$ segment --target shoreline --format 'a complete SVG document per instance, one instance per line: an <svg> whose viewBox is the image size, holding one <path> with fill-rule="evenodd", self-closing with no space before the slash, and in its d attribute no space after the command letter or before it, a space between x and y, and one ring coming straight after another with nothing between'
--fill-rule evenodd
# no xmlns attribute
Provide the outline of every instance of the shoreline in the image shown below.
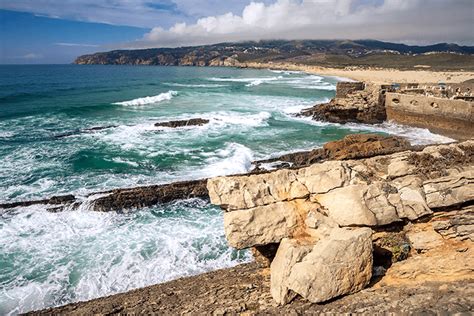
<svg viewBox="0 0 474 316"><path fill-rule="evenodd" d="M425 69L421 70L402 70L390 68L363 68L359 67L335 68L286 63L241 63L235 65L235 67L242 68L296 71L301 71L311 74L342 78L347 78L352 80L368 82L374 84L401 83L426 83L430 82L435 83L441 82L448 83L460 83L465 81L474 79L474 72L468 71L433 71Z"/></svg>
<svg viewBox="0 0 474 316"><path fill-rule="evenodd" d="M348 70L329 68L314 67L299 65L293 65L279 64L247 64L239 68L267 69L274 70L279 70L302 71L311 74L315 74L327 76L332 76L340 78L349 78L355 80L367 81L371 83L379 83L379 82L362 78L359 72L365 72L365 75L375 79L376 80L380 80L388 78L392 71L384 70ZM415 82L410 80L420 73L420 72L424 74L422 78L432 75L431 78L441 78L452 72L433 72L424 70L416 71L411 71L393 70L393 72L397 74L396 78L404 78L410 82ZM193 277L182 278L165 283L161 283L150 287L142 288L111 296L95 299L98 300L102 300L105 302L109 302L112 297L123 295L128 296L132 296L142 291L149 291L148 288L160 288L161 285L166 286L170 284L179 284L184 278L191 281L197 279L198 281L201 274ZM212 280L214 279L213 275L219 275L221 270L213 271L206 274ZM87 302L80 302L78 303L74 303L64 306L64 309L69 306L86 306ZM62 309L63 307L59 307L58 310L47 310L41 311L46 313L50 312L53 313ZM461 74L467 74L462 73L456 77L456 79L465 79ZM172 293L171 295L175 300L178 295ZM225 271L234 271L236 268L229 268ZM473 73L469 72L467 76L473 77ZM260 295L266 295L269 291L265 291ZM114 310L108 312L119 312L122 310ZM339 300L334 301L335 305L339 304ZM239 280L239 275L235 275L235 279ZM261 273L265 273L264 270L257 270ZM424 78L419 82L427 82ZM214 284L209 284L210 288L212 288ZM162 304L168 304L171 303L167 301ZM380 81L380 83L386 83L386 81ZM408 81L399 81L403 83ZM234 292L230 292L234 296ZM268 305L269 309L272 306ZM324 73L321 72L323 68ZM440 284L436 286L442 286ZM245 311L246 309L240 310ZM274 309L273 311L278 311Z"/></svg>

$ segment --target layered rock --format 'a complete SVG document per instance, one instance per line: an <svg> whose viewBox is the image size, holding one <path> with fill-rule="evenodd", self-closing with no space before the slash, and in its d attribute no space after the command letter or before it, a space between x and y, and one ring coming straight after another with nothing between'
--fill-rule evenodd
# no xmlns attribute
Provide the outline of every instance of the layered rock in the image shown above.
<svg viewBox="0 0 474 316"><path fill-rule="evenodd" d="M349 90L340 97L336 97L327 103L316 105L313 107L302 111L301 115L306 116L310 116L314 119L336 123L346 123L350 122L374 124L383 122L387 117L383 100L385 100L378 87L367 85L364 90Z"/></svg>
<svg viewBox="0 0 474 316"><path fill-rule="evenodd" d="M223 207L225 232L230 245L239 249L270 244L281 243L271 264L272 285L271 290L274 299L281 304L288 303L297 293L312 302L322 302L338 296L358 291L367 285L371 277L373 257L371 232L376 229L378 235L387 227L401 225L430 216L435 212L450 210L474 202L474 140L457 144L429 146L418 152L406 151L364 159L352 160L325 161L298 169L284 169L262 174L213 178L208 181L207 186L211 202ZM428 233L412 231L400 240L413 244L414 249L420 252L435 246L441 235L432 230ZM454 216L435 225L448 236L467 239L471 236L471 228L458 225ZM351 158L351 151L359 149L355 144L352 150L350 138L339 144L326 146L335 158ZM383 150L383 143L374 142L371 151ZM399 249L393 257L406 257L406 250ZM403 148L407 145L400 141L396 146ZM471 216L467 211L457 216ZM401 247L397 244L393 249Z"/></svg>
<svg viewBox="0 0 474 316"><path fill-rule="evenodd" d="M273 164L273 168L289 168L287 167L298 168L305 167L315 163L330 160L336 160L355 159L372 157L378 155L382 155L389 154L406 150L413 149L409 142L404 138L396 136L385 136L374 134L352 134L344 137L343 139L326 143L323 148L319 148L308 151L299 152L287 154L275 158L256 161L253 163L257 170L264 169L265 164Z"/></svg>

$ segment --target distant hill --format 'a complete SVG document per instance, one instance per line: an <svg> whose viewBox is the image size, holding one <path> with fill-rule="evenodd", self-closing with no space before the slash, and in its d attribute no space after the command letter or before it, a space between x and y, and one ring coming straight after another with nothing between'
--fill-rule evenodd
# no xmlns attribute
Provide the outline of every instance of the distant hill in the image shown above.
<svg viewBox="0 0 474 316"><path fill-rule="evenodd" d="M357 40L353 41L345 40L267 40L269 41L249 42L221 43L212 45L172 48L162 48L127 50L117 50L80 56L73 63L80 64L146 65L215 66L230 66L248 62L291 62L305 64L336 67L356 66L371 67L412 68L422 65L431 67L435 69L474 69L474 47L443 43L426 46L415 46L371 40Z"/></svg>

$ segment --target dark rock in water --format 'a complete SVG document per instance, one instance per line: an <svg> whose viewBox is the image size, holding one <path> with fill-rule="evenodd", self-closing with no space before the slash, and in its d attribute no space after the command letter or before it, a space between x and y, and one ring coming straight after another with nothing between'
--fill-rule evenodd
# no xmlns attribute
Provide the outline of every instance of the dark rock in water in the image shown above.
<svg viewBox="0 0 474 316"><path fill-rule="evenodd" d="M112 128L114 128L118 126L116 125L110 125L106 126L98 126L84 129L83 131L88 132L92 132L96 131L101 130Z"/></svg>
<svg viewBox="0 0 474 316"><path fill-rule="evenodd" d="M341 140L326 143L323 148L328 159L337 160L352 159L367 158L378 155L384 155L411 149L410 143L404 138L396 136L386 136L374 134L353 134L345 137Z"/></svg>
<svg viewBox="0 0 474 316"><path fill-rule="evenodd" d="M210 122L206 119L196 118L192 118L194 119L184 120L180 120L164 122L160 122L155 124L156 127L165 127L174 128L190 126L201 126Z"/></svg>
<svg viewBox="0 0 474 316"><path fill-rule="evenodd" d="M81 130L77 130L61 134L60 134L53 136L56 138L62 138L80 134L87 133L92 133L97 131L106 129L118 127L115 125L109 125L107 126L97 126L89 128L86 128Z"/></svg>
<svg viewBox="0 0 474 316"><path fill-rule="evenodd" d="M62 196L54 196L48 199L37 200L23 201L8 203L6 203L0 204L0 209L6 209L18 207L25 207L33 205L42 204L50 204L54 205L67 204L75 203L76 199L74 195L66 195Z"/></svg>
<svg viewBox="0 0 474 316"><path fill-rule="evenodd" d="M111 193L105 196L100 197L93 202L93 209L97 211L117 211L125 209L154 206L159 203L165 203L180 199L199 198L208 199L207 179L202 179L200 180L177 182L168 184L148 186L126 189L118 189L102 193Z"/></svg>

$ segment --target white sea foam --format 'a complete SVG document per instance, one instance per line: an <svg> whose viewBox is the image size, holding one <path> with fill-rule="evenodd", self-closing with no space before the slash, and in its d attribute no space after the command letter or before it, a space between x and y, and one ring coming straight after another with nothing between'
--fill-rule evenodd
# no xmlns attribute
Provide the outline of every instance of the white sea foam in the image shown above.
<svg viewBox="0 0 474 316"><path fill-rule="evenodd" d="M220 84L189 84L171 83L164 83L165 85L179 87L199 88L215 88L226 87L230 85Z"/></svg>
<svg viewBox="0 0 474 316"><path fill-rule="evenodd" d="M117 105L132 106L136 106L159 103L166 100L170 100L175 96L179 93L178 92L170 90L170 91L154 96L149 96L135 99L127 101L118 102L112 103Z"/></svg>
<svg viewBox="0 0 474 316"><path fill-rule="evenodd" d="M391 122L383 122L385 123L372 125L351 123L344 126L351 129L351 130L358 131L362 130L367 131L381 132L405 137L414 145L422 145L453 142L454 140L448 137L433 133L426 129L401 125Z"/></svg>
<svg viewBox="0 0 474 316"><path fill-rule="evenodd" d="M249 78L220 78L212 77L214 78L209 78L210 81L227 82L236 82L249 83L245 86L249 87L253 86L257 86L263 83L265 83L279 80L283 79L283 76L278 76L274 77L269 77Z"/></svg>
<svg viewBox="0 0 474 316"><path fill-rule="evenodd" d="M3 222L0 228L0 248L2 255L14 259L19 264L14 267L2 267L2 290L0 294L0 314L14 314L117 293L186 276L226 267L250 260L250 255L246 252L238 252L227 247L222 228L222 216L220 210L200 200L189 200L124 214L95 212L83 210L54 213L47 212L40 206L31 206L3 216Z"/></svg>
<svg viewBox="0 0 474 316"><path fill-rule="evenodd" d="M289 75L294 74L304 74L304 72L302 71L298 71L282 70L276 70L270 69L268 70L274 73L285 74Z"/></svg>
<svg viewBox="0 0 474 316"><path fill-rule="evenodd" d="M224 148L219 150L210 158L206 159L206 166L199 173L206 177L244 173L249 171L252 167L251 163L254 159L253 152L246 146L236 143L229 143Z"/></svg>

